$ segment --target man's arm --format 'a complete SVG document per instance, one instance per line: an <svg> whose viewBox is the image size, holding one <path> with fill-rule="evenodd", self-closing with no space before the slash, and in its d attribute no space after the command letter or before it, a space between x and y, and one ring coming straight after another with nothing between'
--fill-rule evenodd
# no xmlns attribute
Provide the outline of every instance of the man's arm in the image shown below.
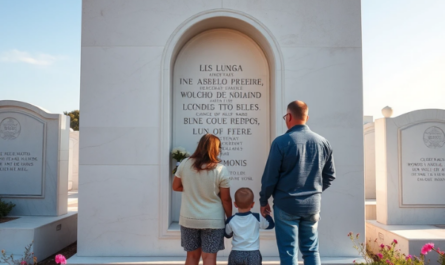
<svg viewBox="0 0 445 265"><path fill-rule="evenodd" d="M325 190L329 187L331 186L331 182L335 179L335 169L333 155L332 151L330 148L330 153L327 160L322 172L323 184L322 190L324 191Z"/></svg>
<svg viewBox="0 0 445 265"><path fill-rule="evenodd" d="M260 194L260 203L262 210L262 215L264 216L263 210L270 211L270 207L268 207L268 200L273 193L276 185L279 179L282 160L282 155L276 142L277 141L273 141L271 147L270 151L261 182L262 184Z"/></svg>

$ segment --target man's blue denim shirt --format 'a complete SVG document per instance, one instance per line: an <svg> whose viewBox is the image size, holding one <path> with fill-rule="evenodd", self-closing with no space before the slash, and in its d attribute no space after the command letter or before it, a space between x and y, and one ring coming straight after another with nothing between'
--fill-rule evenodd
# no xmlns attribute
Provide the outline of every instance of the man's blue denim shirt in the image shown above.
<svg viewBox="0 0 445 265"><path fill-rule="evenodd" d="M272 143L269 155L262 179L262 187L260 193L260 203L262 207L268 204L268 198L272 195L274 199L274 204L280 209L292 215L313 214L320 212L321 200L321 193L330 186L335 177L335 172L332 149L328 141L321 136L311 131L307 125L296 125L290 129L284 134L276 138Z"/></svg>

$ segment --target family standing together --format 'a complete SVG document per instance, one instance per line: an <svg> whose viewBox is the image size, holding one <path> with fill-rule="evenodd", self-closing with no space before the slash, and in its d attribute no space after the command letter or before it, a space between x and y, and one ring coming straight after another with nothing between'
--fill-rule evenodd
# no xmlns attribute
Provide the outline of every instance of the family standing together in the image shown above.
<svg viewBox="0 0 445 265"><path fill-rule="evenodd" d="M301 101L292 101L287 108L287 113L283 117L289 131L273 140L262 178L259 199L261 214L250 212L254 205L254 195L251 189L247 187L238 189L235 193L233 204L239 212L232 216L232 199L230 193L230 175L228 169L220 163L219 156L221 145L219 138L211 134L204 135L200 140L194 153L179 165L173 183L173 190L182 192L182 199L179 222L181 231L181 245L187 253L185 265L197 265L201 257L205 265L216 264L217 251L224 249L224 236L232 239L232 250L229 256L228 264L261 264L262 258L259 249L259 229L275 229L281 264L298 264L298 249L302 253L305 265L320 264L318 236L318 223L320 219L321 193L330 186L335 177L335 171L331 146L326 139L310 130L306 123L309 117L307 105ZM275 223L270 215L272 211L267 200L272 196Z"/></svg>

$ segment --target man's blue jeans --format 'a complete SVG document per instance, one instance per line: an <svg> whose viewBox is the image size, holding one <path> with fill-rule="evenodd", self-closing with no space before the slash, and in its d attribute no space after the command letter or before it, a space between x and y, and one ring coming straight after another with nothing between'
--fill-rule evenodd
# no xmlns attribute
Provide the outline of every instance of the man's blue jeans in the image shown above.
<svg viewBox="0 0 445 265"><path fill-rule="evenodd" d="M303 255L304 265L320 265L319 247L318 240L318 223L320 216L319 214L297 216L289 214L279 209L278 207L274 206L275 229L277 242L281 263L281 265L298 265L298 247Z"/></svg>

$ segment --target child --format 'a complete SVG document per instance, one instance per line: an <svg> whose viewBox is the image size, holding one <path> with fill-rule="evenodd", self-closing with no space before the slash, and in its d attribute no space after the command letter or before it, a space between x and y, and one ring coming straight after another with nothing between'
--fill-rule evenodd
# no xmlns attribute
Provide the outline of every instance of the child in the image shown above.
<svg viewBox="0 0 445 265"><path fill-rule="evenodd" d="M256 265L262 264L262 257L259 250L259 229L270 229L274 228L274 223L272 218L268 215L264 219L260 214L249 212L254 205L254 194L250 188L241 188L236 191L234 204L238 211L237 213L226 220L225 235L228 239L233 236L232 243L232 250L229 256L228 265L242 264L247 265Z"/></svg>

